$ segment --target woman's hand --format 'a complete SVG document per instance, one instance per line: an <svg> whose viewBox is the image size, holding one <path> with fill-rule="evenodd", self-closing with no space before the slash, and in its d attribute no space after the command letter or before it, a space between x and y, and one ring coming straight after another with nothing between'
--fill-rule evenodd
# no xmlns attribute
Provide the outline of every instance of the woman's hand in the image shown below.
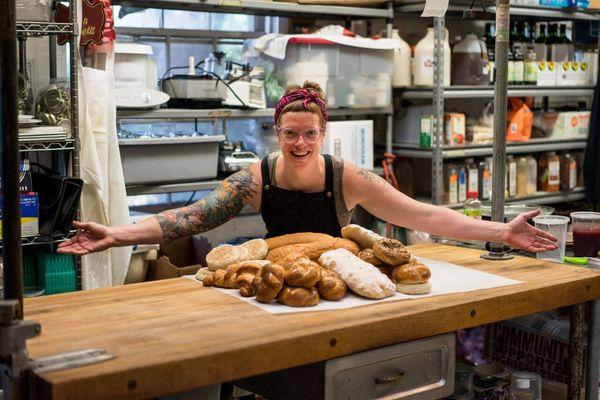
<svg viewBox="0 0 600 400"><path fill-rule="evenodd" d="M558 247L556 246L557 238L551 234L529 225L527 221L540 214L539 210L535 210L527 213L520 214L516 218L506 225L506 229L504 234L503 241L511 246L532 252L540 252L548 250L554 250Z"/></svg>
<svg viewBox="0 0 600 400"><path fill-rule="evenodd" d="M57 253L68 253L78 255L80 256L95 252L102 251L116 244L115 238L111 228L105 226L94 222L84 223L73 221L73 226L81 231L74 237L62 243L60 243L57 249Z"/></svg>

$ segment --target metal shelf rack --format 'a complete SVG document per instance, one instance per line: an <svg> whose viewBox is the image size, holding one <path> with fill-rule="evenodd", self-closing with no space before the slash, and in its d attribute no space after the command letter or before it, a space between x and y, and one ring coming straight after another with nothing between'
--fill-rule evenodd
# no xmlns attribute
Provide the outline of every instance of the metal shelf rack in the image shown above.
<svg viewBox="0 0 600 400"><path fill-rule="evenodd" d="M17 35L38 36L60 34L74 34L75 25L71 23L42 22L28 22L22 21L16 23Z"/></svg>
<svg viewBox="0 0 600 400"><path fill-rule="evenodd" d="M508 91L508 96L519 97L524 96L538 97L553 96L592 96L595 88L590 86L574 87L555 87L521 86L509 86ZM443 88L443 95L445 99L485 98L494 98L494 89L492 86L488 87L452 86ZM432 99L434 95L432 88L408 88L403 90L399 89L402 98L411 100L416 99Z"/></svg>
<svg viewBox="0 0 600 400"><path fill-rule="evenodd" d="M523 204L527 205L531 204L538 205L552 204L583 200L585 199L585 189L580 187L569 191L551 192L553 193L545 192L539 192L534 195L525 197L509 198L506 199L506 204ZM460 204L444 205L443 206L453 209L462 209L464 205ZM424 202L430 202L425 199Z"/></svg>
<svg viewBox="0 0 600 400"><path fill-rule="evenodd" d="M586 139L566 139L562 140L540 139L533 139L527 142L507 144L507 154L517 154L541 152L586 149ZM490 156L493 154L492 145L488 145L448 146L442 146L442 157L445 159ZM401 156L429 159L433 158L433 152L431 148L422 148L415 144L401 143L394 143L394 154Z"/></svg>
<svg viewBox="0 0 600 400"><path fill-rule="evenodd" d="M68 139L63 141L19 141L19 151L22 152L54 151L69 150L76 150L76 139Z"/></svg>

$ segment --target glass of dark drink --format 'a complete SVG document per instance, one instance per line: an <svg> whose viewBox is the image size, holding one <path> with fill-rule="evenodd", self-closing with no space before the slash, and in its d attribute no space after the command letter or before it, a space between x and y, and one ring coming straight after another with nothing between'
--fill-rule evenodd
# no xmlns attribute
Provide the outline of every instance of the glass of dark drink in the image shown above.
<svg viewBox="0 0 600 400"><path fill-rule="evenodd" d="M600 257L600 213L594 212L575 212L570 214L573 226L574 255L578 257Z"/></svg>

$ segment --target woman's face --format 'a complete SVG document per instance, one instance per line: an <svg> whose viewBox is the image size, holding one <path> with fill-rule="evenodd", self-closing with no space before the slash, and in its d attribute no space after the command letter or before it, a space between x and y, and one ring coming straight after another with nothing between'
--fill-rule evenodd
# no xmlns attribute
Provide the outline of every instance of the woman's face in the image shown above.
<svg viewBox="0 0 600 400"><path fill-rule="evenodd" d="M323 143L325 132L321 125L319 115L309 112L287 112L281 116L279 125L276 129L280 147L285 160L298 168L308 165L318 159Z"/></svg>

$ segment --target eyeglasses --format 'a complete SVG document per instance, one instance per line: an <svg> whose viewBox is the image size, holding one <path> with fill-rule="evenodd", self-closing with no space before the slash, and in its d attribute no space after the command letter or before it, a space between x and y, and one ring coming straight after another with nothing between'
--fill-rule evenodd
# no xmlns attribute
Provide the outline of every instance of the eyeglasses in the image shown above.
<svg viewBox="0 0 600 400"><path fill-rule="evenodd" d="M281 128L276 125L275 129L281 136L284 142L290 144L296 143L300 136L302 136L305 142L311 144L317 142L323 130L322 128L318 129L311 128L301 133L296 132L291 129L287 128Z"/></svg>

